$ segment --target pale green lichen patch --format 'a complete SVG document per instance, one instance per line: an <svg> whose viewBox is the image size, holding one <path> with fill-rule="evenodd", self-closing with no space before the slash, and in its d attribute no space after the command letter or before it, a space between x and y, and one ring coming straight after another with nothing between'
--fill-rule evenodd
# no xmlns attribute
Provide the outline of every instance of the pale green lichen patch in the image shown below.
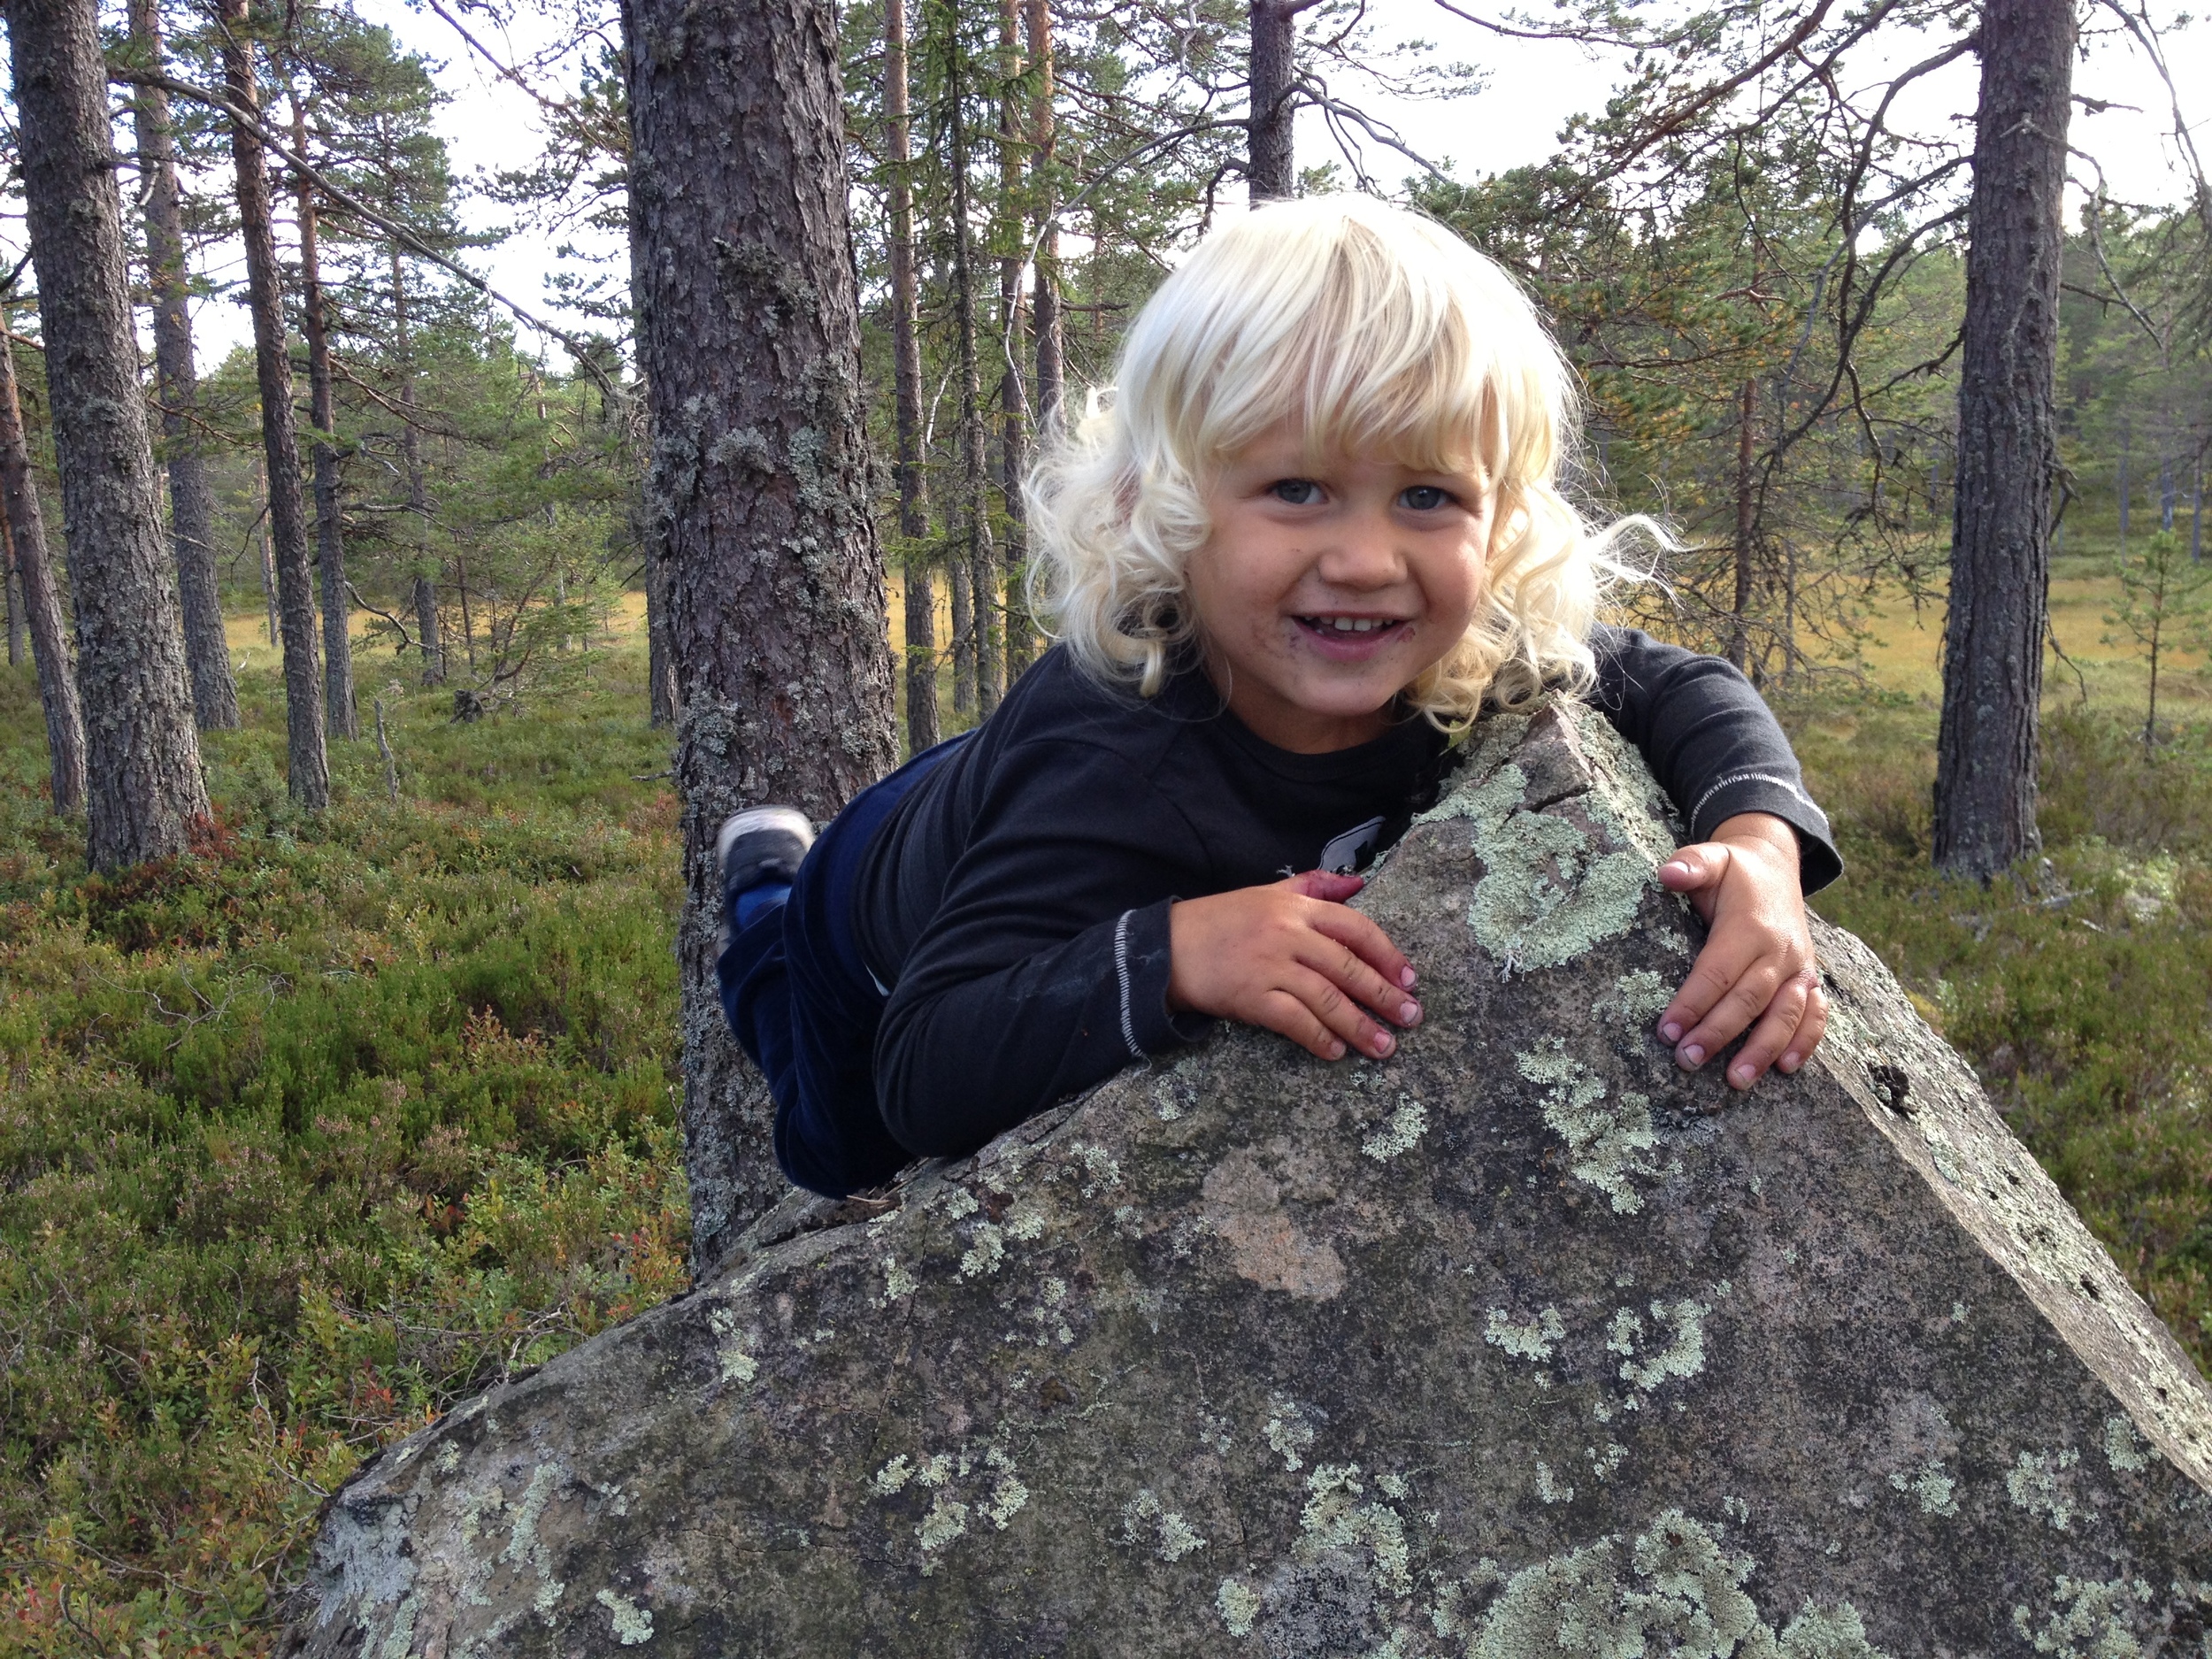
<svg viewBox="0 0 2212 1659"><path fill-rule="evenodd" d="M1641 1025L1655 1021L1673 1000L1669 982L1655 971L1636 969L1616 979L1609 989L1593 1001L1592 1012L1597 1019Z"/></svg>
<svg viewBox="0 0 2212 1659"><path fill-rule="evenodd" d="M609 1610L617 1642L625 1647L640 1645L650 1640L654 1632L650 1612L640 1607L629 1598L610 1588L603 1588L595 1594L595 1601Z"/></svg>
<svg viewBox="0 0 2212 1659"><path fill-rule="evenodd" d="M874 1304L879 1308L887 1307L890 1302L911 1294L918 1286L918 1282L911 1272L893 1255L886 1255L880 1259L885 1279L885 1294Z"/></svg>
<svg viewBox="0 0 2212 1659"><path fill-rule="evenodd" d="M1241 1638L1251 1634L1261 1608L1260 1597L1249 1586L1234 1578L1225 1578L1220 1582L1215 1599L1216 1608L1231 1636Z"/></svg>
<svg viewBox="0 0 2212 1659"><path fill-rule="evenodd" d="M747 1338L735 1310L724 1307L713 1309L709 1317L709 1325L716 1338L718 1373L721 1380L744 1386L754 1380L758 1370L756 1360L744 1351Z"/></svg>
<svg viewBox="0 0 2212 1659"><path fill-rule="evenodd" d="M1565 1054L1562 1040L1553 1039L1548 1047L1517 1055L1516 1064L1524 1079L1546 1087L1543 1114L1547 1125L1567 1143L1573 1176L1607 1194L1616 1213L1636 1213L1643 1202L1630 1182L1632 1175L1655 1176L1663 1172L1648 1155L1657 1144L1646 1096L1625 1090L1616 1103L1607 1102L1604 1082L1585 1064Z"/></svg>
<svg viewBox="0 0 2212 1659"><path fill-rule="evenodd" d="M1922 1513L1954 1517L1959 1513L1955 1499L1955 1482L1939 1460L1929 1460L1914 1474L1896 1471L1889 1477L1891 1486L1901 1492L1909 1492L1916 1497Z"/></svg>
<svg viewBox="0 0 2212 1659"><path fill-rule="evenodd" d="M1529 780L1520 766L1509 762L1479 782L1461 787L1420 821L1464 818L1472 826L1474 849L1485 865L1471 898L1467 919L1479 942L1506 974L1562 965L1585 955L1598 943L1627 933L1651 884L1655 861L1640 849L1599 852L1588 833L1570 819L1551 812L1522 810Z"/></svg>
<svg viewBox="0 0 2212 1659"><path fill-rule="evenodd" d="M2015 1606L2012 1623L2017 1634L2032 1640L2035 1652L2064 1659L2141 1659L2144 1651L2134 1632L2135 1621L2128 1604L2147 1608L2152 1601L2152 1587L2143 1580L2114 1579L2101 1584L2060 1576L2055 1578L2052 1607L2039 1631L2027 1607Z"/></svg>
<svg viewBox="0 0 2212 1659"><path fill-rule="evenodd" d="M2104 1447L2108 1465L2116 1472L2139 1472L2150 1467L2150 1457L2146 1455L2144 1443L2137 1434L2131 1421L2123 1414L2107 1417L2105 1425Z"/></svg>
<svg viewBox="0 0 2212 1659"><path fill-rule="evenodd" d="M1427 1126L1427 1111L1420 1101L1402 1094L1397 1107L1387 1120L1362 1143L1365 1156L1386 1163L1409 1150L1418 1141Z"/></svg>
<svg viewBox="0 0 2212 1659"><path fill-rule="evenodd" d="M1313 1428L1306 1422L1302 1407L1283 1395L1271 1397L1269 1415L1263 1425L1263 1437L1268 1446L1282 1457L1285 1471L1294 1472L1303 1467L1302 1454L1312 1446L1315 1436Z"/></svg>
<svg viewBox="0 0 2212 1659"><path fill-rule="evenodd" d="M1547 1461L1538 1458L1534 1465L1534 1489L1539 1501L1548 1505L1571 1502L1575 1494L1574 1486L1556 1479Z"/></svg>
<svg viewBox="0 0 2212 1659"><path fill-rule="evenodd" d="M1624 1550L1616 1536L1552 1557L1513 1575L1487 1611L1469 1650L1470 1659L1633 1659L1666 1653L1711 1659L1886 1659L1867 1642L1861 1617L1848 1602L1826 1610L1809 1606L1778 1636L1743 1587L1755 1568L1750 1556L1730 1555L1709 1530L1678 1510L1669 1510Z"/></svg>
<svg viewBox="0 0 2212 1659"><path fill-rule="evenodd" d="M984 1221L976 1227L969 1248L961 1259L958 1271L963 1278L975 1278L995 1273L1003 1263L1005 1254L1002 1231L995 1224Z"/></svg>
<svg viewBox="0 0 2212 1659"><path fill-rule="evenodd" d="M2078 1454L2070 1447L2055 1454L2020 1453L2007 1477L2007 1491L2015 1505L2043 1518L2053 1530L2067 1532L2078 1508L2071 1494L2070 1471L2078 1462Z"/></svg>
<svg viewBox="0 0 2212 1659"><path fill-rule="evenodd" d="M1123 1528L1120 1542L1148 1550L1161 1562L1171 1563L1207 1546L1207 1541L1179 1512L1167 1510L1149 1488L1141 1488L1122 1509Z"/></svg>
<svg viewBox="0 0 2212 1659"><path fill-rule="evenodd" d="M1655 1300L1649 1304L1650 1313L1667 1345L1655 1350L1645 1340L1646 1328L1640 1317L1630 1309L1618 1310L1609 1325L1608 1350L1624 1356L1618 1375L1640 1391L1650 1392L1667 1381L1692 1377L1702 1371L1706 1358L1702 1321L1711 1310L1692 1300L1686 1298L1671 1305Z"/></svg>
<svg viewBox="0 0 2212 1659"><path fill-rule="evenodd" d="M1564 1323L1555 1307L1547 1305L1534 1319L1521 1323L1513 1322L1502 1309L1487 1310L1484 1339L1486 1343L1502 1348L1507 1354L1539 1363L1550 1360L1556 1343L1566 1335Z"/></svg>
<svg viewBox="0 0 2212 1659"><path fill-rule="evenodd" d="M1303 1560L1324 1549L1356 1549L1363 1547L1371 1551L1374 1583L1388 1596L1401 1598L1411 1594L1410 1555L1400 1516L1386 1504L1360 1502L1364 1494L1358 1463L1317 1466L1307 1479L1308 1499L1301 1516L1301 1534L1295 1552Z"/></svg>

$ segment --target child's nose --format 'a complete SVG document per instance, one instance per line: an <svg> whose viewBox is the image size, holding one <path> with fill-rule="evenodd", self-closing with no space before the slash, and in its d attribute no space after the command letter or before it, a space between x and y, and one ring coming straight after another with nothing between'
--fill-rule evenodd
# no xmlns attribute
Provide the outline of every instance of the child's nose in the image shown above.
<svg viewBox="0 0 2212 1659"><path fill-rule="evenodd" d="M1319 563L1324 579L1352 587L1382 586L1398 580L1405 565L1390 520L1386 514L1363 513L1348 516Z"/></svg>

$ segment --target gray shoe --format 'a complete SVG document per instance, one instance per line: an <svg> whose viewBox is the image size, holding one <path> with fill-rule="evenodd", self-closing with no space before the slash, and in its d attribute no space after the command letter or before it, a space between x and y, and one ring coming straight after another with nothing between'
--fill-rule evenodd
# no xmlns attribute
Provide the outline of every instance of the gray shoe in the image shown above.
<svg viewBox="0 0 2212 1659"><path fill-rule="evenodd" d="M732 815L719 826L714 855L721 880L722 901L718 937L718 954L727 949L731 937L730 913L733 900L741 894L766 881L792 882L815 837L811 822L795 808L771 805L749 809Z"/></svg>

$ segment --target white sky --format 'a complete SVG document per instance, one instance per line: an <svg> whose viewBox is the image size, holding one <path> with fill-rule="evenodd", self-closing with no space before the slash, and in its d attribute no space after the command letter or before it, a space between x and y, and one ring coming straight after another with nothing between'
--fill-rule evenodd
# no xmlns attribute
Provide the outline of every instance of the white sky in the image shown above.
<svg viewBox="0 0 2212 1659"><path fill-rule="evenodd" d="M1407 102L1345 81L1336 93L1396 127L1413 150L1471 178L1542 159L1553 151L1557 133L1571 114L1600 106L1617 75L1617 61L1594 57L1574 44L1502 40L1422 0L1370 0L1381 40L1428 39L1439 58L1475 63L1487 73L1486 85L1477 96L1444 104ZM2072 142L2101 162L2114 195L2123 200L2170 204L2185 199L2188 188L2170 137L2170 96L2142 56L2130 45L2108 38L2094 42L2075 77L2077 95L2135 107L2075 116ZM455 96L441 117L457 177L532 163L541 143L541 113L522 92L497 76L436 15L396 0L362 0L364 15L389 26L403 43L442 65L438 79ZM472 252L469 264L518 302L566 324L543 289L553 241L526 230L498 248ZM2200 152L2212 161L2212 25L2169 34L2165 49ZM1914 118L1927 124L1971 118L1976 66L1970 56L1924 83ZM204 364L250 336L243 307L221 297L202 306L196 320ZM537 43L527 36L504 36L476 13L466 19L486 45L511 64ZM1336 153L1317 114L1302 112L1297 151L1309 165ZM1394 153L1371 147L1367 165L1375 177L1393 186L1413 168ZM464 207L472 228L504 223L504 209L478 198ZM1895 48L1900 65L1926 56L1927 47L1908 38ZM208 271L219 281L242 278L219 253Z"/></svg>

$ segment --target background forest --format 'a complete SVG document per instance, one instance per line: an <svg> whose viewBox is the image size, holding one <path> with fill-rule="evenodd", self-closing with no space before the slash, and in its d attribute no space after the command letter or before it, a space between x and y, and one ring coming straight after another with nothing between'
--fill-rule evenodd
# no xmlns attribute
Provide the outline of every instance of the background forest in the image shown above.
<svg viewBox="0 0 2212 1659"><path fill-rule="evenodd" d="M688 1283L682 1095L682 627L653 490L696 457L650 420L631 243L633 124L623 20L595 7L426 0L463 62L527 93L546 138L536 166L480 173L437 135L457 69L406 50L367 4L132 4L101 21L148 407L210 811L180 850L143 863L88 855L85 722L102 713L71 644L93 592L73 571L40 311L19 200L10 197L0 419L8 645L0 726L0 1649L36 1654L265 1653L323 1497L380 1444ZM1621 603L1644 626L1741 664L1789 725L1850 864L1817 908L1878 949L2201 1366L2212 1368L2212 574L2203 561L2203 474L2212 442L2212 204L2188 139L2195 39L2117 4L2080 12L2083 44L2147 60L2170 96L2180 187L2168 199L2122 200L2078 127L2061 273L2056 492L2036 855L1988 882L1937 872L1931 805L1956 478L1971 115L1974 6L1549 12L1542 20L1435 13L1451 48L1394 42L1349 0L1099 6L1075 0L860 0L838 20L872 531L883 553L902 751L972 725L1046 644L1025 603L1022 475L1042 434L1108 378L1123 326L1184 248L1255 194L1364 188L1414 201L1504 263L1540 301L1584 381L1590 423L1575 487L1594 514L1653 513L1680 541ZM1619 75L1542 164L1478 177L1429 165L1391 123L1394 109L1477 96L1484 42L1517 30L1602 43ZM487 204L541 257L544 293L495 294L480 276ZM741 617L730 649L764 652L800 617ZM208 323L249 308L259 349Z"/></svg>

